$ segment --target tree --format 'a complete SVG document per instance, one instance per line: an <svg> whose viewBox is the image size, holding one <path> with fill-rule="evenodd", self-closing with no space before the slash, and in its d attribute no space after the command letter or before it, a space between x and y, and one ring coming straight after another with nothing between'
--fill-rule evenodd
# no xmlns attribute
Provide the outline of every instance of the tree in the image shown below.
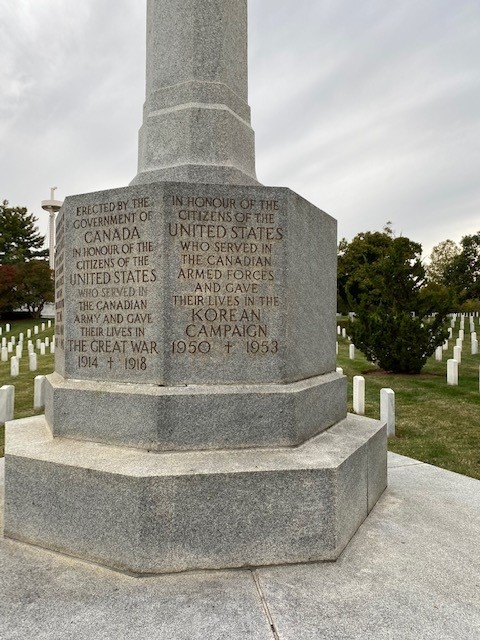
<svg viewBox="0 0 480 640"><path fill-rule="evenodd" d="M445 284L446 273L451 266L455 258L461 253L461 249L454 241L447 239L434 246L429 258L429 264L426 269L427 276L430 282L437 284Z"/></svg>
<svg viewBox="0 0 480 640"><path fill-rule="evenodd" d="M0 265L0 315L6 312L12 311L17 305L17 294L16 289L18 281L17 280L17 275L15 266L11 265Z"/></svg>
<svg viewBox="0 0 480 640"><path fill-rule="evenodd" d="M440 292L426 288L425 270L421 261L421 245L403 237L394 237L389 227L383 232L370 232L358 234L345 248L339 262L339 269L344 279L342 286L351 311L355 311L355 317L349 324L348 330L354 343L371 361L377 363L383 370L400 373L418 373L437 346L441 345L449 334L444 326L449 302L444 290Z"/></svg>
<svg viewBox="0 0 480 640"><path fill-rule="evenodd" d="M52 273L45 258L49 251L42 249L44 242L44 238L35 226L36 220L24 207L10 207L5 199L0 206L0 314L26 307L34 317L39 317L46 302L54 302L54 289Z"/></svg>
<svg viewBox="0 0 480 640"><path fill-rule="evenodd" d="M391 239L390 231L382 232L360 232L349 244L345 238L340 241L338 251L337 293L338 303L338 310L343 313L351 311L360 301L360 295L368 277L370 266L381 258L390 245Z"/></svg>
<svg viewBox="0 0 480 640"><path fill-rule="evenodd" d="M54 294L53 275L48 263L45 261L32 260L15 266L17 281L17 302L19 306L27 307L33 318L39 318L46 303L54 301Z"/></svg>
<svg viewBox="0 0 480 640"><path fill-rule="evenodd" d="M48 251L42 248L44 244L44 236L41 235L35 225L37 220L33 215L28 213L26 208L22 207L9 207L8 201L4 200L0 207L0 264L11 264L27 262L33 259L44 258L48 255Z"/></svg>
<svg viewBox="0 0 480 640"><path fill-rule="evenodd" d="M475 234L464 236L461 241L461 250L459 254L454 257L445 270L444 279L446 285L452 287L457 295L460 302L480 299L480 231Z"/></svg>

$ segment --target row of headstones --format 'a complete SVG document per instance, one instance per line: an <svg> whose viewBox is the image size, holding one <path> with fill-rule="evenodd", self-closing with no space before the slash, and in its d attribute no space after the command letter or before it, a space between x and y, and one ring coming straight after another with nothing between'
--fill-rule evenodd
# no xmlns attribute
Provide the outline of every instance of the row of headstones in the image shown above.
<svg viewBox="0 0 480 640"><path fill-rule="evenodd" d="M15 387L12 385L5 385L0 388L0 426L6 422L14 419ZM44 408L45 404L45 384L46 376L40 375L35 377L34 382L34 409L37 410Z"/></svg>
<svg viewBox="0 0 480 640"><path fill-rule="evenodd" d="M446 376L448 385L457 386L459 378L458 373L461 362L462 346L457 344L454 348L454 358L447 360L447 369ZM436 349L435 356L437 361L442 361L442 357L445 346L441 346ZM349 358L354 361L355 358L355 346L351 343L349 346ZM472 347L472 354L474 355L478 354L478 343L475 339L476 347L474 351ZM480 390L480 366L479 368L479 392ZM337 350L337 356L338 354L338 348Z"/></svg>
<svg viewBox="0 0 480 640"><path fill-rule="evenodd" d="M465 315L456 314L452 314L451 321L451 325L449 328L449 339L453 339L453 331L456 325L456 321L460 316L460 326L453 350L453 358L447 360L447 384L453 386L458 386L459 374L459 365L462 361L463 344L465 337ZM470 338L470 351L472 355L478 355L479 351L477 333L475 329L475 323L474 316L469 316ZM449 340L446 340L444 344L436 349L435 354L436 361L442 361L443 351L448 350ZM480 367L479 369L479 391L480 389ZM478 313L474 315L477 317Z"/></svg>
<svg viewBox="0 0 480 640"><path fill-rule="evenodd" d="M47 323L41 323L41 325L35 325L33 328L33 335L37 335L41 332L44 332L48 328L49 330L52 326L52 321L48 319ZM11 332L11 325L8 323L6 323L5 327L0 326L0 336L2 336L4 332L7 334ZM27 329L27 338L32 338L32 329ZM19 334L22 335L24 334Z"/></svg>
<svg viewBox="0 0 480 640"><path fill-rule="evenodd" d="M460 330L459 336L456 340L456 344L453 348L453 357L457 362L461 363L461 358L463 349L464 331ZM435 353L435 358L438 362L443 360L443 352L449 349L449 338L444 343L444 344L436 348ZM477 333L472 331L471 336L471 348L470 346L471 355L478 355L479 349ZM355 358L355 344L349 344L349 359L354 360ZM351 339L343 333L345 330L344 328L341 335L349 340ZM338 356L338 341L336 347L336 352ZM450 332L450 338L454 337Z"/></svg>
<svg viewBox="0 0 480 640"><path fill-rule="evenodd" d="M380 421L387 423L387 433L389 437L395 436L395 427L396 423L395 412L395 392L390 388L382 388L380 391ZM362 376L353 376L353 410L356 415L365 415L365 378ZM343 375L343 369L339 367L335 370L341 375Z"/></svg>
<svg viewBox="0 0 480 640"><path fill-rule="evenodd" d="M50 340L48 336L43 340L37 339L35 347L31 340L28 340L27 346L29 370L32 371L37 371L37 355L35 348L38 350L41 356L46 355L48 348L51 354L55 354L55 336ZM10 358L10 375L14 377L18 376L20 371L20 362L23 357L23 351L24 345L23 340L14 346L16 355ZM12 353L14 347L6 345L5 346L2 341L1 354L1 362L8 362L9 358L9 353Z"/></svg>

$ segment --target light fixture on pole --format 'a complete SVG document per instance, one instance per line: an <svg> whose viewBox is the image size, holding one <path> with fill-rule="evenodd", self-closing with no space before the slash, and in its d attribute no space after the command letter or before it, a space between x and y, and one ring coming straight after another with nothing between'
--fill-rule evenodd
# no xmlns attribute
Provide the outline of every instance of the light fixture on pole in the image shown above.
<svg viewBox="0 0 480 640"><path fill-rule="evenodd" d="M50 199L42 201L41 205L43 209L49 212L49 264L51 269L54 269L55 238L55 216L60 209L63 203L62 201L54 200L57 187L51 187L50 192Z"/></svg>

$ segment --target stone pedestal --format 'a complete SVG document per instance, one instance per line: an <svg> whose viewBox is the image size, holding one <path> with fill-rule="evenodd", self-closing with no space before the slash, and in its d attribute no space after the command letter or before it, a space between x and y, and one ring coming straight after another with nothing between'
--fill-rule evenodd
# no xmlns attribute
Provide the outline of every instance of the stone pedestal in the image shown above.
<svg viewBox="0 0 480 640"><path fill-rule="evenodd" d="M336 559L386 486L386 433L383 424L347 415L346 378L335 371L335 220L287 189L180 183L156 183L67 198L58 220L56 373L47 377L45 417L10 424L7 443L6 536L133 572L147 573Z"/></svg>
<svg viewBox="0 0 480 640"><path fill-rule="evenodd" d="M355 416L350 416L324 433L295 448L169 453L155 454L133 449L53 438L44 419L36 417L11 423L8 433L8 450L6 482L5 533L8 537L134 573L162 573L189 570L268 565L336 559L374 505L386 486L385 427L375 421Z"/></svg>

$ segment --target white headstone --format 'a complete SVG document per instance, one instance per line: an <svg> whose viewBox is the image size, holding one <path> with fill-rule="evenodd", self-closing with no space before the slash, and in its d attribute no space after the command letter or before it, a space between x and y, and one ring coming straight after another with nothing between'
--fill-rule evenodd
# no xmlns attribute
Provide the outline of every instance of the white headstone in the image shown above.
<svg viewBox="0 0 480 640"><path fill-rule="evenodd" d="M50 353L53 354L55 353L55 342L52 341L50 344Z"/></svg>
<svg viewBox="0 0 480 640"><path fill-rule="evenodd" d="M337 325L337 335L341 335L341 326L339 325Z"/></svg>
<svg viewBox="0 0 480 640"><path fill-rule="evenodd" d="M336 368L336 373L340 374L338 375L343 375L344 371L343 373L343 368L339 367Z"/></svg>
<svg viewBox="0 0 480 640"><path fill-rule="evenodd" d="M350 344L349 347L349 358L352 360L356 359L355 358L355 346L352 344Z"/></svg>
<svg viewBox="0 0 480 640"><path fill-rule="evenodd" d="M46 376L40 375L35 377L34 382L34 410L42 409L45 405L45 384Z"/></svg>
<svg viewBox="0 0 480 640"><path fill-rule="evenodd" d="M353 381L353 410L355 414L361 415L365 415L365 380L363 376L354 376Z"/></svg>
<svg viewBox="0 0 480 640"><path fill-rule="evenodd" d="M27 338L31 338L32 334L32 333L31 329L28 329L27 332Z"/></svg>
<svg viewBox="0 0 480 640"><path fill-rule="evenodd" d="M0 388L0 424L3 424L8 421L13 420L14 414L14 398L15 390L14 386L10 385L5 385Z"/></svg>
<svg viewBox="0 0 480 640"><path fill-rule="evenodd" d="M12 353L13 351L13 346L14 346L12 342L10 340L7 344L8 353Z"/></svg>
<svg viewBox="0 0 480 640"><path fill-rule="evenodd" d="M39 338L37 338L36 343L36 349L39 350L40 348L41 343L41 339Z"/></svg>
<svg viewBox="0 0 480 640"><path fill-rule="evenodd" d="M435 359L438 361L442 361L443 357L443 350L442 346L440 346L436 348L435 353Z"/></svg>
<svg viewBox="0 0 480 640"><path fill-rule="evenodd" d="M471 354L473 355L477 355L478 353L478 341L477 339L473 339L471 343Z"/></svg>
<svg viewBox="0 0 480 640"><path fill-rule="evenodd" d="M11 377L17 377L19 374L19 362L16 356L13 356L10 361L10 373Z"/></svg>
<svg viewBox="0 0 480 640"><path fill-rule="evenodd" d="M46 353L46 346L44 342L41 342L40 345L40 355L45 355Z"/></svg>
<svg viewBox="0 0 480 640"><path fill-rule="evenodd" d="M8 360L8 350L6 346L2 346L1 351L1 361L3 362L7 362Z"/></svg>
<svg viewBox="0 0 480 640"><path fill-rule="evenodd" d="M461 363L462 351L462 347L460 346L455 346L453 350L453 357L459 364Z"/></svg>
<svg viewBox="0 0 480 640"><path fill-rule="evenodd" d="M34 352L33 352L29 354L29 370L32 371L36 371L37 369L37 354Z"/></svg>
<svg viewBox="0 0 480 640"><path fill-rule="evenodd" d="M48 349L50 342L50 340L48 336L46 336L44 341L45 343L45 345Z"/></svg>
<svg viewBox="0 0 480 640"><path fill-rule="evenodd" d="M347 337L346 330L345 328L342 328L342 337L345 338Z"/></svg>
<svg viewBox="0 0 480 640"><path fill-rule="evenodd" d="M36 336L39 332L39 328L38 326L34 326L34 333Z"/></svg>
<svg viewBox="0 0 480 640"><path fill-rule="evenodd" d="M458 338L462 340L464 339L464 331L465 330L461 329L459 330L459 334Z"/></svg>
<svg viewBox="0 0 480 640"><path fill-rule="evenodd" d="M1 345L2 347L6 347L7 345L7 341L6 337L3 337L2 340Z"/></svg>
<svg viewBox="0 0 480 640"><path fill-rule="evenodd" d="M389 388L383 388L380 392L380 418L382 422L386 422L387 426L387 436L395 436L396 421L395 416L395 392Z"/></svg>
<svg viewBox="0 0 480 640"><path fill-rule="evenodd" d="M20 360L22 356L23 347L22 344L18 344L16 347L16 358Z"/></svg>
<svg viewBox="0 0 480 640"><path fill-rule="evenodd" d="M449 345L449 341L447 340L445 340L444 344L443 342L442 350L444 351L448 350Z"/></svg>
<svg viewBox="0 0 480 640"><path fill-rule="evenodd" d="M454 359L449 359L447 362L447 385L458 386L458 362Z"/></svg>
<svg viewBox="0 0 480 640"><path fill-rule="evenodd" d="M6 325L6 332L9 333L11 329L11 326L8 322Z"/></svg>
<svg viewBox="0 0 480 640"><path fill-rule="evenodd" d="M52 324L52 321L50 320L48 320L47 325L48 328L51 328Z"/></svg>

